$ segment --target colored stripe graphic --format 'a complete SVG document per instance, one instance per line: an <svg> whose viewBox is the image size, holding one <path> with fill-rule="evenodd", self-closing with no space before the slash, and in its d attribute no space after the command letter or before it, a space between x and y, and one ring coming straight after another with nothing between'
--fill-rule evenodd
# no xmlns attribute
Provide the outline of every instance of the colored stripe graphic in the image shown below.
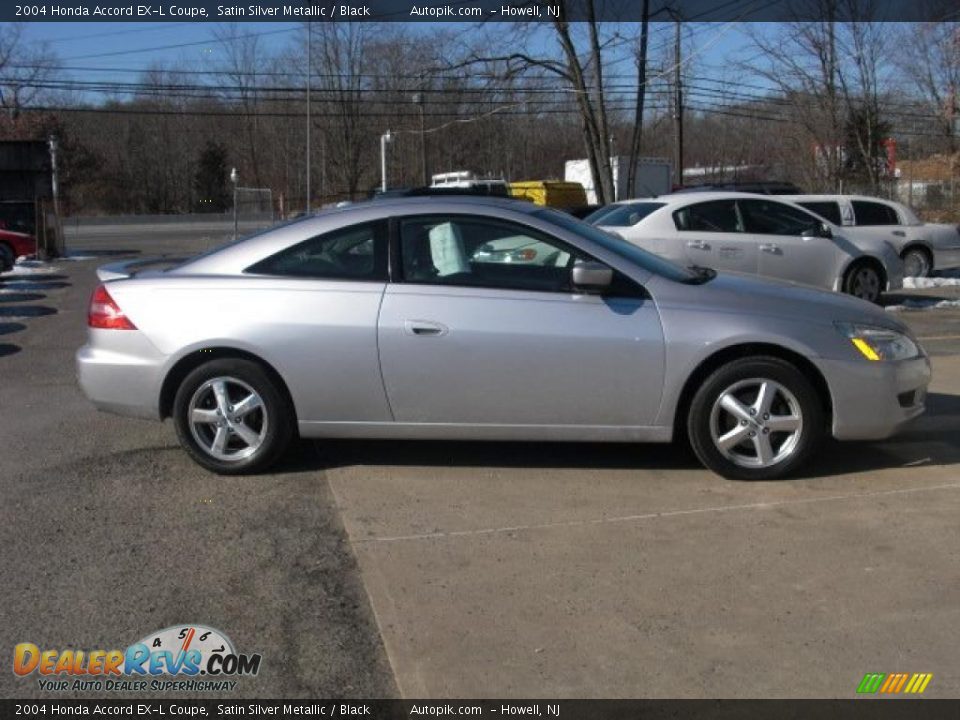
<svg viewBox="0 0 960 720"><path fill-rule="evenodd" d="M886 675L882 673L867 673L864 677L857 689L857 693L867 693L871 694L877 692Z"/></svg>
<svg viewBox="0 0 960 720"><path fill-rule="evenodd" d="M932 674L928 673L914 673L904 691L905 693L916 694L923 693L932 678Z"/></svg>
<svg viewBox="0 0 960 720"><path fill-rule="evenodd" d="M923 694L933 677L932 673L894 673L890 674L878 673L866 673L855 691L860 694L897 694L902 692L906 694Z"/></svg>

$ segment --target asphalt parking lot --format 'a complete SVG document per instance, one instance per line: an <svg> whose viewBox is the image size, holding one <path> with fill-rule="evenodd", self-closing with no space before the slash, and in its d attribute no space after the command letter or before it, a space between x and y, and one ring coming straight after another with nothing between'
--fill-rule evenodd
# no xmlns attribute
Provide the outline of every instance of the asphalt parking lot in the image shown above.
<svg viewBox="0 0 960 720"><path fill-rule="evenodd" d="M723 480L703 470L683 448L654 446L361 442L303 443L274 474L224 479L199 470L177 447L172 427L98 414L81 395L73 376L73 353L83 341L86 306L96 267L118 253L178 253L207 248L223 235L214 228L89 229L70 241L81 258L0 279L0 534L4 555L0 580L0 649L28 641L47 648L122 648L153 630L188 621L220 628L242 651L263 653L264 669L237 688L238 697L851 697L865 672L932 672L929 697L960 696L955 650L960 634L960 585L956 571L960 534L960 307L897 311L914 327L935 359L927 415L890 442L827 446L807 476L783 482L747 484ZM890 305L923 306L960 297L957 286L894 295ZM0 672L0 694L5 697L44 696L35 683Z"/></svg>

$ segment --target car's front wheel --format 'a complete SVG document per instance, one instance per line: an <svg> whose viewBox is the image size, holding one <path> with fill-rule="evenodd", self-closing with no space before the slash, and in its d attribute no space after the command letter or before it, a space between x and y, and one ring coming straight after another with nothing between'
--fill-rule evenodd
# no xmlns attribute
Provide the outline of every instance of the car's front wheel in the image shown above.
<svg viewBox="0 0 960 720"><path fill-rule="evenodd" d="M188 374L179 387L174 400L173 415L179 441L191 457L203 467L221 474L241 474L258 472L270 466L284 453L293 436L293 412L277 384L259 364L245 359L225 358L205 363Z"/></svg>
<svg viewBox="0 0 960 720"><path fill-rule="evenodd" d="M772 480L785 476L798 469L812 453L823 437L825 421L822 404L815 388L799 369L790 363L774 357L736 359L714 371L699 388L692 400L687 421L687 431L694 452L706 467L727 478L747 480Z"/></svg>

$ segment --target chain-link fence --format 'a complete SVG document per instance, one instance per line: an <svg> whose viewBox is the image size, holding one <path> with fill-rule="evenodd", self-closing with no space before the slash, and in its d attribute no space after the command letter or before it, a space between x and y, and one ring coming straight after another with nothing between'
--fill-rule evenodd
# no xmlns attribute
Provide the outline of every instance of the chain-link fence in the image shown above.
<svg viewBox="0 0 960 720"><path fill-rule="evenodd" d="M239 233L243 234L268 227L275 222L275 214L272 190L268 188L256 188L236 187L235 192L235 220Z"/></svg>

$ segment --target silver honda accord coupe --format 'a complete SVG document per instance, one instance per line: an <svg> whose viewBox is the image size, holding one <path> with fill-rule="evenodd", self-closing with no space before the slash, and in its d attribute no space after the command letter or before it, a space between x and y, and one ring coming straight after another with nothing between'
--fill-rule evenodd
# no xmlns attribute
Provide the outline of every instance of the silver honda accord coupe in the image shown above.
<svg viewBox="0 0 960 720"><path fill-rule="evenodd" d="M702 464L727 478L772 479L794 472L810 457L827 433L840 440L884 439L922 411L931 374L929 359L905 325L864 301L793 284L682 267L557 211L522 202L489 198L422 197L372 201L320 213L219 248L164 270L142 261L103 267L88 310L89 340L77 353L78 382L100 409L137 417L173 420L181 444L195 461L216 473L233 474L261 471L279 459L294 437L659 442L686 436Z"/></svg>

